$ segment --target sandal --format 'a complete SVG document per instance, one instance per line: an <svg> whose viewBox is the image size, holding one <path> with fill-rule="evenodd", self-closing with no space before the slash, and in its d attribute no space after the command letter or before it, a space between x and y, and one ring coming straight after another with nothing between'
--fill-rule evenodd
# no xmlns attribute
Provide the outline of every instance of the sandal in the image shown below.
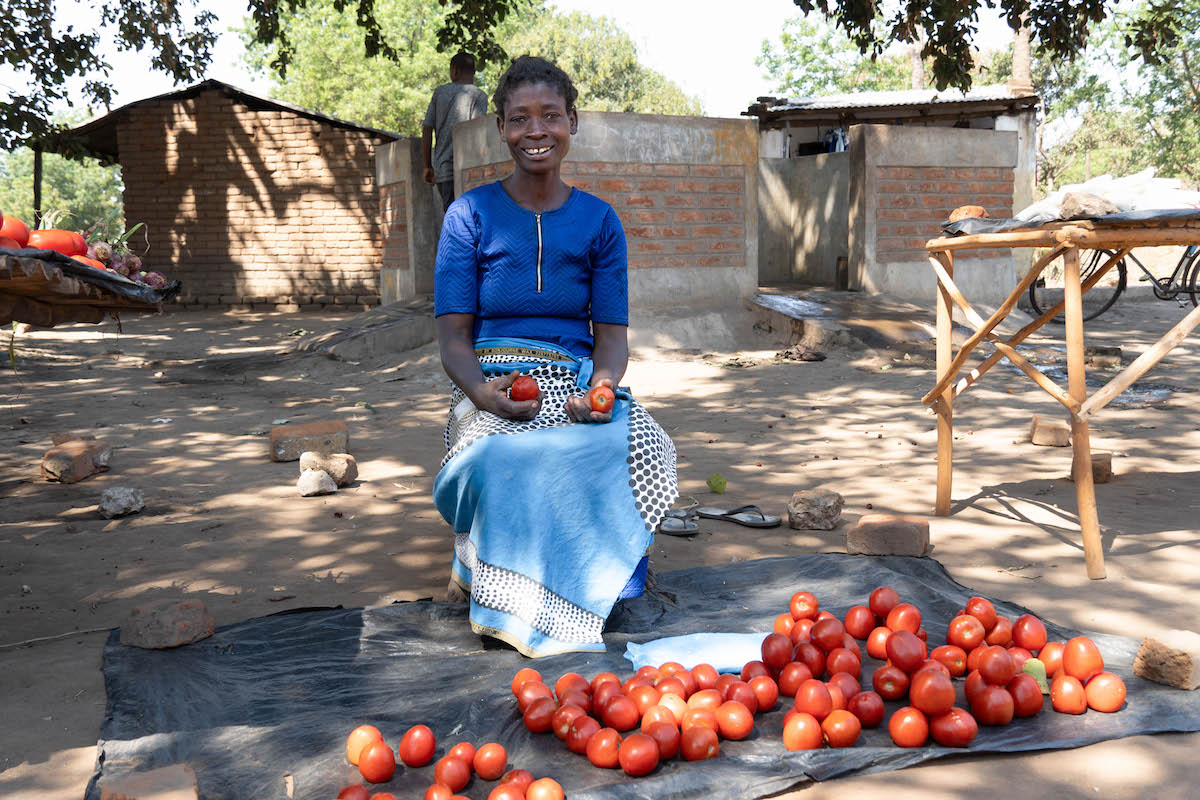
<svg viewBox="0 0 1200 800"><path fill-rule="evenodd" d="M704 518L728 521L748 527L761 528L771 528L779 526L781 522L780 516L766 515L755 505L746 505L735 509L727 510L711 507L702 507L694 509L697 515Z"/></svg>
<svg viewBox="0 0 1200 800"><path fill-rule="evenodd" d="M681 536L691 536L699 533L699 525L692 519L683 518L669 514L662 519L657 529L658 532L668 535Z"/></svg>

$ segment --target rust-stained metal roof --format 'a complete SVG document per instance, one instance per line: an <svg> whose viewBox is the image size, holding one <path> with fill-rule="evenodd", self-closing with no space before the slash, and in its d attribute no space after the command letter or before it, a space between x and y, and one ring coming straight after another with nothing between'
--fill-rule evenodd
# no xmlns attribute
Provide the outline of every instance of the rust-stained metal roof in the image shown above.
<svg viewBox="0 0 1200 800"><path fill-rule="evenodd" d="M977 86L966 92L955 89L942 90L928 89L854 92L814 97L782 98L769 96L761 97L742 115L759 117L763 123L790 120L845 118L849 120L879 118L893 110L900 117L941 116L954 114L988 116L1008 110L1018 111L1036 107L1040 98L1033 92L1015 91L1006 85Z"/></svg>

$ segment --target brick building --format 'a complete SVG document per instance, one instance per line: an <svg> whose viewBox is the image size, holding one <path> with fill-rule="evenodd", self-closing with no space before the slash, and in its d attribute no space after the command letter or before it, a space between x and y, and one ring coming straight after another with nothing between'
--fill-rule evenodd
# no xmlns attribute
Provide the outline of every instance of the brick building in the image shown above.
<svg viewBox="0 0 1200 800"><path fill-rule="evenodd" d="M97 153L121 164L127 223L145 222L149 246L144 262L184 285L178 302L189 308L243 308L283 310L371 307L380 303L380 269L384 259L384 226L396 224L396 197L381 197L376 182L376 147L402 138L396 134L360 126L295 106L257 96L212 79L181 90L131 103L73 130Z"/></svg>

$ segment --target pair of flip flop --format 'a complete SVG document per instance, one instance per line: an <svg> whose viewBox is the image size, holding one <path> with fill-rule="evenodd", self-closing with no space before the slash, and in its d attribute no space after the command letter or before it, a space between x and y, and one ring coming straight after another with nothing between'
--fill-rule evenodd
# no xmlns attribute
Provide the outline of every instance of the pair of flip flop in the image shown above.
<svg viewBox="0 0 1200 800"><path fill-rule="evenodd" d="M757 528L772 528L780 525L781 519L777 516L764 514L756 505L747 505L729 510L712 507L702 507L668 510L659 526L659 532L670 535L690 536L699 532L699 525L693 520L697 517L733 522L740 525Z"/></svg>

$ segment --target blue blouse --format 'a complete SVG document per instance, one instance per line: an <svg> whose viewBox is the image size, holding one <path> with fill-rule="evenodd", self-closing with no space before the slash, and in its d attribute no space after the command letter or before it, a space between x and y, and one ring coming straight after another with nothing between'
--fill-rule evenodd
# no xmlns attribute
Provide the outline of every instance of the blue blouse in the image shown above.
<svg viewBox="0 0 1200 800"><path fill-rule="evenodd" d="M435 316L452 313L475 314L473 338L514 337L541 340L562 346L576 356L591 356L593 344L590 322L628 325L627 246L621 222L609 204L576 188L561 207L539 214L520 207L497 182L475 188L457 199L446 212L435 264Z"/></svg>

